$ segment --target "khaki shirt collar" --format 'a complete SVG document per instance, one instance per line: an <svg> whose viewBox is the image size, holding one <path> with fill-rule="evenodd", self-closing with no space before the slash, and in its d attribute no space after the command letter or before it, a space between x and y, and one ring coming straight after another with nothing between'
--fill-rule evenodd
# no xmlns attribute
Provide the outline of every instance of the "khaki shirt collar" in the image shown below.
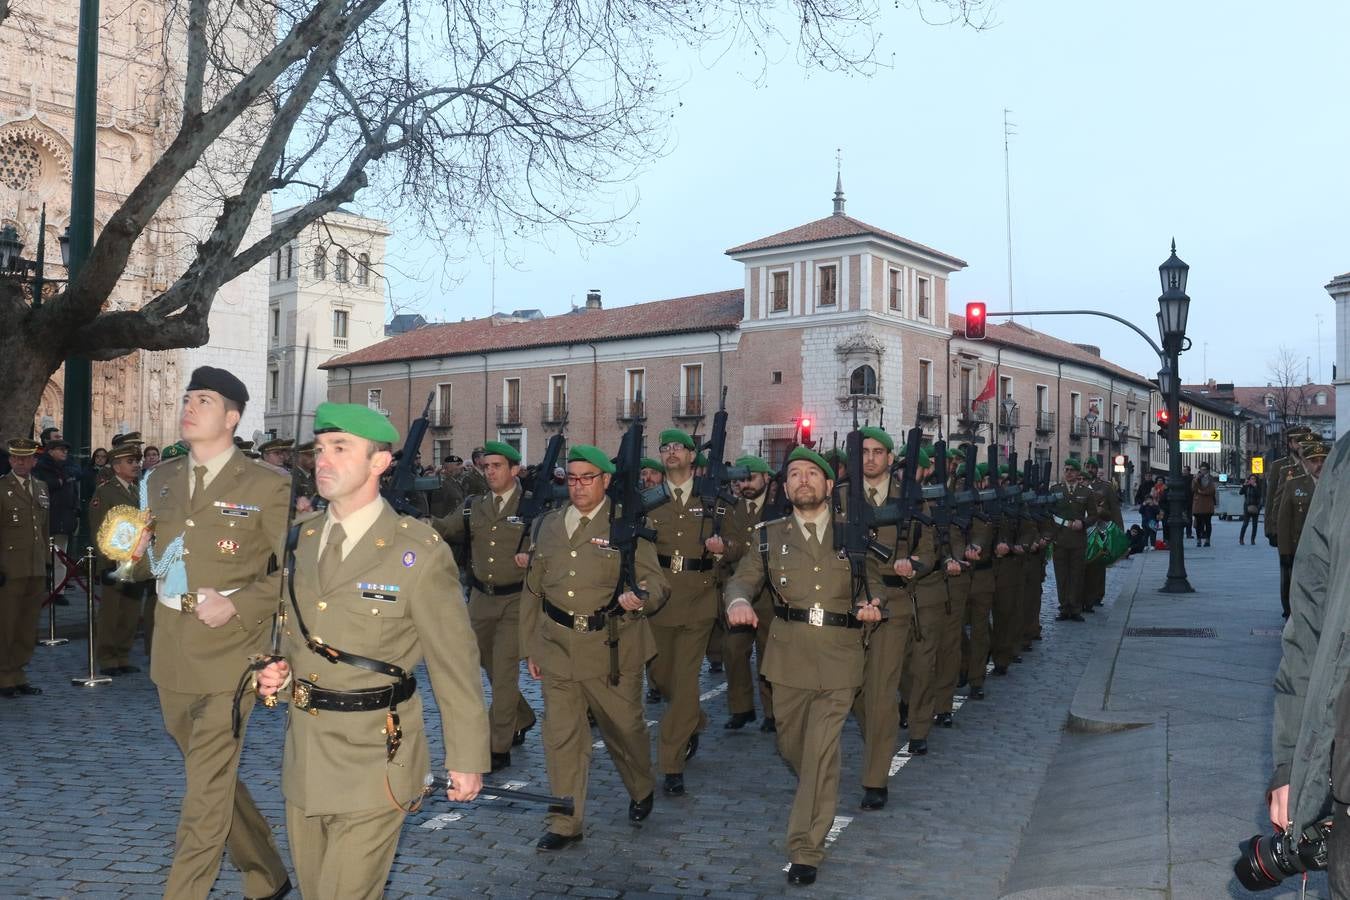
<svg viewBox="0 0 1350 900"><path fill-rule="evenodd" d="M507 491L501 494L497 494L494 492L489 492L495 497L500 497L502 509L505 509L510 503L512 498L515 494L518 482L513 480Z"/></svg>
<svg viewBox="0 0 1350 900"><path fill-rule="evenodd" d="M831 519L829 504L827 502L816 516L804 517L799 510L794 510L793 517L803 537L809 540L811 536L806 527L807 522L816 524L817 536L822 543L826 540L826 531Z"/></svg>
<svg viewBox="0 0 1350 900"><path fill-rule="evenodd" d="M580 524L581 513L577 507L569 505L566 509L564 520L565 527L569 539L573 537ZM606 514L607 497L594 509L586 514L592 522Z"/></svg>
<svg viewBox="0 0 1350 900"><path fill-rule="evenodd" d="M344 533L342 555L344 560L348 557L383 512L384 504L382 497L377 496L374 500L340 520ZM338 521L330 506L326 515L320 543L320 554L326 548L329 533L333 524Z"/></svg>
<svg viewBox="0 0 1350 900"><path fill-rule="evenodd" d="M667 482L673 499L675 490L681 490L683 499L682 502L687 504L693 495L693 480L692 476L680 485L669 481Z"/></svg>
<svg viewBox="0 0 1350 900"><path fill-rule="evenodd" d="M877 503L879 504L888 498L891 482L890 473L886 473L875 481L865 478L864 496L866 497L869 489L875 489L877 493Z"/></svg>
<svg viewBox="0 0 1350 900"><path fill-rule="evenodd" d="M233 446L207 461L198 461L195 457L189 456L188 476L189 496L195 487L195 476L193 469L199 465L204 465L206 469L204 480L204 486L209 486L215 478L224 468L236 451L236 447Z"/></svg>

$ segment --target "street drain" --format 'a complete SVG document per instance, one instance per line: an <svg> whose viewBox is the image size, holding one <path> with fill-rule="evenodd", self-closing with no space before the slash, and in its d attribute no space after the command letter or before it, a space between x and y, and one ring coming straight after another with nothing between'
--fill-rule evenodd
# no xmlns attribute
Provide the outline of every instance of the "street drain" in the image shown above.
<svg viewBox="0 0 1350 900"><path fill-rule="evenodd" d="M1127 628L1125 632L1126 636L1135 637L1177 637L1200 638L1217 638L1216 630L1212 628L1143 627Z"/></svg>

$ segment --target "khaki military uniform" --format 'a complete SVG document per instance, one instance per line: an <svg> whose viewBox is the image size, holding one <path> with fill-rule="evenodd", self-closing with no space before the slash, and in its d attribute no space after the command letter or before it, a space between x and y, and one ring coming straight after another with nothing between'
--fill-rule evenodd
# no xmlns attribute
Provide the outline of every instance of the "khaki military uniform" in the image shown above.
<svg viewBox="0 0 1350 900"><path fill-rule="evenodd" d="M750 600L759 621L757 629L746 626L728 629L724 645L724 659L727 683L727 707L731 714L754 713L754 684L758 681L760 702L765 719L774 719L771 684L762 674L770 627L773 619L772 599L766 588ZM734 573L735 565L748 553L758 551L757 527L765 515L766 495L762 495L754 502L756 507L752 512L749 501L742 498L727 512L721 533L726 545L719 574L724 585ZM757 661L758 678L753 677L750 662L752 649Z"/></svg>
<svg viewBox="0 0 1350 900"><path fill-rule="evenodd" d="M105 669L127 666L132 645L144 611L146 623L146 649L151 648L155 599L154 582L150 579L134 582L122 582L106 578L102 586L97 625L97 658L99 667ZM139 507L138 490L135 485L126 486L117 477L99 486L89 504L88 515L89 534L96 536L108 512L116 506ZM101 577L119 564L97 551L96 572ZM146 599L152 600L147 608Z"/></svg>
<svg viewBox="0 0 1350 900"><path fill-rule="evenodd" d="M996 514L973 518L968 536L968 546L979 547L980 556L971 566L970 581L967 605L967 620L970 626L968 642L962 654L968 683L973 688L984 687L987 664L991 648L992 628L991 619L996 587L994 568L994 554L999 522Z"/></svg>
<svg viewBox="0 0 1350 900"><path fill-rule="evenodd" d="M1307 477L1308 473L1300 458L1290 455L1277 461L1271 482L1270 498L1266 506L1266 534L1277 546L1280 571L1280 594L1284 615L1288 617L1290 609L1290 592L1294 555L1293 549L1288 552L1283 548L1297 545L1297 541L1291 543L1278 533L1284 504L1295 481Z"/></svg>
<svg viewBox="0 0 1350 900"><path fill-rule="evenodd" d="M968 530L952 526L951 535L959 538L961 549L951 548L952 557L961 563L962 569L960 575L947 577L948 602L943 607L939 618L933 686L932 714L945 714L953 712L953 700L962 670L962 641L968 616L968 606L973 584L973 567L965 558L965 552L970 543Z"/></svg>
<svg viewBox="0 0 1350 900"><path fill-rule="evenodd" d="M807 537L795 515L759 526L764 552L756 548L742 558L725 590L728 601L753 597L770 585L775 593L776 610L764 663L764 674L773 684L778 749L798 776L798 785L788 822L787 845L790 862L815 866L823 859L825 840L837 810L840 769L840 735L855 694L863 682L864 654L861 629L785 619L778 615L815 615L823 623L824 614L845 615L853 609L851 572L848 561L840 559L833 547L833 528L827 519L818 541Z"/></svg>
<svg viewBox="0 0 1350 900"><path fill-rule="evenodd" d="M175 853L165 890L166 898L206 898L216 879L224 849L241 872L246 896L268 896L287 876L269 826L236 773L245 735L232 736L231 713L234 689L251 656L269 651L271 626L279 596L279 578L267 575L284 542L289 486L287 479L235 449L203 491L190 492L195 480L191 455L162 462L148 473L147 506L154 519L154 550L162 553L172 540L182 534L189 592L205 588L228 592L238 616L218 628L209 628L191 612L180 610L181 598L159 595L150 676L158 688L165 726L185 758L186 782L176 837ZM138 563L134 580L150 578L149 555ZM246 695L241 712L245 722L253 706L253 695Z"/></svg>
<svg viewBox="0 0 1350 900"><path fill-rule="evenodd" d="M485 493L489 490L485 476L474 466L468 463L459 475L459 486L464 497L470 497Z"/></svg>
<svg viewBox="0 0 1350 900"><path fill-rule="evenodd" d="M642 703L642 669L657 651L645 614L625 614L614 620L617 643L618 685L612 683L609 626L592 618L609 606L620 574L620 552L609 547L608 501L604 501L569 537L566 525L567 506L551 511L539 521L522 599L520 619L521 647L541 672L545 712L542 735L551 790L556 795L574 797L574 815L550 809L546 830L561 835L581 834L585 812L592 738L586 715L588 707L632 801L642 801L653 793L651 752ZM658 612L669 595L669 586L650 543L640 540L636 555L636 576L648 593L646 608ZM554 616L570 620L571 624L561 624Z"/></svg>
<svg viewBox="0 0 1350 900"><path fill-rule="evenodd" d="M289 474L293 481L296 498L305 497L312 500L318 496L317 484L314 470L306 471L297 464Z"/></svg>
<svg viewBox="0 0 1350 900"><path fill-rule="evenodd" d="M693 480L685 487L689 496L674 497L677 486L669 483L673 499L647 515L648 526L657 532L656 555L671 587L670 602L650 619L657 652L649 673L653 684L668 703L661 721L657 765L663 774L683 774L687 746L694 735L706 729L707 717L699 702L699 675L713 625L719 613L714 557L704 552L704 538L712 536L711 521L704 525L702 504L693 491Z"/></svg>
<svg viewBox="0 0 1350 900"><path fill-rule="evenodd" d="M1062 498L1053 506L1052 515L1056 528L1053 558L1060 615L1068 616L1081 614L1083 598L1084 558L1087 534L1086 529L1095 516L1093 491L1080 479L1071 487L1066 483L1057 484L1054 489L1062 493ZM1074 521L1084 526L1078 529L1071 527Z"/></svg>
<svg viewBox="0 0 1350 900"><path fill-rule="evenodd" d="M1089 486L1093 493L1097 510L1096 521L1100 523L1113 522L1123 529L1123 521L1118 493L1110 482L1100 477L1091 482ZM1088 610L1100 605L1104 599L1107 567L1105 561L1099 561L1084 565L1084 609Z"/></svg>
<svg viewBox="0 0 1350 900"><path fill-rule="evenodd" d="M1024 589L1025 547L1021 542L1025 536L1024 519L1020 512L999 511L996 543L1006 544L1009 550L1000 557L995 547L994 564L995 591L992 612L991 639L991 657L997 671L1004 674L1016 655L1023 621L1022 610Z"/></svg>
<svg viewBox="0 0 1350 900"><path fill-rule="evenodd" d="M333 664L307 647L294 610L289 609L281 650L291 666L296 690L282 693L290 702L282 775L291 852L303 897L381 898L406 813L394 803L408 804L419 795L431 766L421 701L418 692L396 706L403 737L392 763L386 763L386 710L344 711L306 709L305 690L356 691L389 686L392 678L341 662ZM295 598L311 638L339 650L392 664L410 673L424 661L443 724L447 771L475 773L488 771L488 729L477 652L464 606L456 601L459 577L449 549L426 524L399 515L381 498L379 516L325 579L319 568L327 513L301 527L296 549Z"/></svg>
<svg viewBox="0 0 1350 900"><path fill-rule="evenodd" d="M1021 585L1017 592L1014 617L1009 623L1009 632L1004 638L1014 657L1018 649L1030 649L1028 630L1034 626L1039 629L1040 599L1040 585L1044 552L1032 549L1041 537L1040 523L1031 514L1025 504L1018 522L1016 543L1019 548Z"/></svg>
<svg viewBox="0 0 1350 900"><path fill-rule="evenodd" d="M1310 473L1305 472L1289 479L1283 486L1276 530L1278 538L1278 551L1282 560L1287 557L1292 559L1296 553L1306 519L1309 511L1316 487L1316 482Z"/></svg>
<svg viewBox="0 0 1350 900"><path fill-rule="evenodd" d="M465 547L470 569L470 592L469 615L477 642L479 657L493 691L489 715L492 753L509 753L515 733L533 726L536 716L519 691L520 664L519 623L520 595L526 571L515 564L515 553L529 549L522 544L523 524L514 521L523 492L518 481L508 500L498 507L498 497L490 492L472 498L459 509L432 524L451 546Z"/></svg>
<svg viewBox="0 0 1350 900"><path fill-rule="evenodd" d="M1042 633L1040 618L1048 562L1047 547L1054 537L1056 526L1047 515L1032 522L1033 541L1041 543L1040 549L1028 551L1023 564L1024 588L1022 612L1023 616L1023 628L1021 636L1024 649L1030 648L1031 642L1041 639Z"/></svg>
<svg viewBox="0 0 1350 900"><path fill-rule="evenodd" d="M1291 475L1291 470L1302 471L1301 463L1295 456L1287 455L1272 462L1267 468L1266 482L1267 486L1266 494L1264 530L1267 538L1277 538L1277 530L1279 502L1283 486Z"/></svg>
<svg viewBox="0 0 1350 900"><path fill-rule="evenodd" d="M11 688L28 683L25 668L33 654L37 638L37 624L43 603L46 598L45 575L49 557L49 497L46 483L35 476L22 480L12 471L0 478L0 573L5 577L0 589L0 688Z"/></svg>
<svg viewBox="0 0 1350 900"><path fill-rule="evenodd" d="M430 493L428 499L428 507L430 515L437 518L446 516L461 509L466 498L461 482L453 478L443 476L440 481L440 486L437 490Z"/></svg>
<svg viewBox="0 0 1350 900"><path fill-rule="evenodd" d="M909 705L909 736L911 740L927 740L937 702L938 673L940 653L947 652L959 657L959 635L943 646L943 634L964 615L961 576L947 576L945 569L947 560L959 560L964 556L965 540L958 526L949 525L944 547L939 542L936 526L922 526L911 554L917 558L915 576L910 586L917 612L917 625L911 632L900 691Z"/></svg>
<svg viewBox="0 0 1350 900"><path fill-rule="evenodd" d="M863 788L885 788L888 782L890 764L895 751L900 728L897 698L915 621L915 607L905 579L894 573L894 560L910 556L913 539L913 523L905 523L899 526L889 525L877 529L875 540L880 545L896 548L890 560L881 560L874 552L867 555L868 584L875 599L880 599L889 616L879 624L866 626L867 636L862 687L852 702L852 710L858 721L864 743L860 778ZM864 484L864 494L874 506L881 506L890 496L899 494L899 483L892 478L884 490L869 495L870 484Z"/></svg>

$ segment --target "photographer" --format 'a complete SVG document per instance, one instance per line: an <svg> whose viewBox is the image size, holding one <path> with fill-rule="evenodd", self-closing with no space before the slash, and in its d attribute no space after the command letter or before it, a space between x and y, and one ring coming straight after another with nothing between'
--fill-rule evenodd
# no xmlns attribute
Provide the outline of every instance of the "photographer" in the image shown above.
<svg viewBox="0 0 1350 900"><path fill-rule="evenodd" d="M1350 717L1345 688L1350 669L1350 647L1342 637L1350 627L1350 567L1343 552L1350 518L1350 493L1339 486L1350 464L1350 439L1341 439L1327 462L1326 479L1319 479L1299 539L1291 587L1291 615L1283 633L1283 654L1276 678L1273 735L1274 772L1268 797L1270 818L1277 830L1301 831L1334 813L1334 821L1349 823L1346 801L1350 799ZM1350 824L1330 829L1328 867L1333 897L1350 897Z"/></svg>

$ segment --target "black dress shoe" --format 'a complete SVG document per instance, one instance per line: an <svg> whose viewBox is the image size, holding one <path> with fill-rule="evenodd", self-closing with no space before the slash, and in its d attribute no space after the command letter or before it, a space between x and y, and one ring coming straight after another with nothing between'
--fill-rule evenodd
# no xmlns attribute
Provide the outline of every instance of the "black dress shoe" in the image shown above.
<svg viewBox="0 0 1350 900"><path fill-rule="evenodd" d="M564 835L549 831L540 838L536 844L536 849L542 852L551 852L563 849L582 840L582 834Z"/></svg>
<svg viewBox="0 0 1350 900"><path fill-rule="evenodd" d="M292 882L287 877L280 887L276 891L261 898L257 898L257 900L280 900L290 894L293 888Z"/></svg>
<svg viewBox="0 0 1350 900"><path fill-rule="evenodd" d="M644 799L637 801L630 801L628 812L628 817L631 822L641 822L648 818L653 808L654 800L654 793L649 793Z"/></svg>
<svg viewBox="0 0 1350 900"><path fill-rule="evenodd" d="M1060 613L1055 616L1055 621L1066 621L1071 618L1070 614L1064 613Z"/></svg>
<svg viewBox="0 0 1350 900"><path fill-rule="evenodd" d="M524 742L527 733L534 728L537 720L529 722L531 723L513 733L512 746L521 746Z"/></svg>
<svg viewBox="0 0 1350 900"><path fill-rule="evenodd" d="M14 689L19 695L32 696L41 695L44 691L40 688L24 683L25 684L16 685Z"/></svg>
<svg viewBox="0 0 1350 900"><path fill-rule="evenodd" d="M908 743L908 751L912 756L925 755L928 753L927 739L911 739Z"/></svg>
<svg viewBox="0 0 1350 900"><path fill-rule="evenodd" d="M4 687L0 689L0 697L11 698L15 698L17 695L16 690L12 687Z"/></svg>
<svg viewBox="0 0 1350 900"><path fill-rule="evenodd" d="M774 717L767 717L761 722L760 729L761 732L772 733L777 733L776 723Z"/></svg>
<svg viewBox="0 0 1350 900"><path fill-rule="evenodd" d="M687 761L693 758L696 754L699 748L699 735L696 731L690 738L686 748L684 759Z"/></svg>
<svg viewBox="0 0 1350 900"><path fill-rule="evenodd" d="M934 714L933 720L934 724L944 728L954 728L954 722L953 715L950 711L943 713Z"/></svg>
<svg viewBox="0 0 1350 900"><path fill-rule="evenodd" d="M512 765L510 751L499 753L494 752L490 754L491 760L491 766L490 773L495 773L503 769L510 767Z"/></svg>
<svg viewBox="0 0 1350 900"><path fill-rule="evenodd" d="M899 705L899 727L903 729L907 728L909 723L908 716L909 708L907 703L902 701Z"/></svg>
<svg viewBox="0 0 1350 900"><path fill-rule="evenodd" d="M884 787L878 788L864 787L864 795L860 805L861 809L870 811L879 810L885 807L888 797L888 789Z"/></svg>
<svg viewBox="0 0 1350 900"><path fill-rule="evenodd" d="M985 692L982 686L972 686L967 694L969 700L981 700L985 699Z"/></svg>
<svg viewBox="0 0 1350 900"><path fill-rule="evenodd" d="M663 792L668 795L675 796L683 795L685 791L684 779L682 774L665 774L663 784Z"/></svg>
<svg viewBox="0 0 1350 900"><path fill-rule="evenodd" d="M649 687L646 693L645 698L647 703L658 703L662 701L662 696L659 690L654 687Z"/></svg>
<svg viewBox="0 0 1350 900"><path fill-rule="evenodd" d="M131 674L136 674L142 671L139 667L132 665L124 665L117 668L119 673L124 675Z"/></svg>
<svg viewBox="0 0 1350 900"><path fill-rule="evenodd" d="M790 885L804 886L813 884L816 880L817 874L817 867L803 864L792 863L789 867L787 874L787 880Z"/></svg>
<svg viewBox="0 0 1350 900"><path fill-rule="evenodd" d="M1004 665L1002 666L996 665L992 671L995 676L1006 676L1008 673L1008 666Z"/></svg>
<svg viewBox="0 0 1350 900"><path fill-rule="evenodd" d="M710 674L721 674L724 670L723 662L709 662L709 670Z"/></svg>
<svg viewBox="0 0 1350 900"><path fill-rule="evenodd" d="M747 712L742 712L734 713L724 724L724 728L730 730L737 730L754 721L756 717L754 710Z"/></svg>

